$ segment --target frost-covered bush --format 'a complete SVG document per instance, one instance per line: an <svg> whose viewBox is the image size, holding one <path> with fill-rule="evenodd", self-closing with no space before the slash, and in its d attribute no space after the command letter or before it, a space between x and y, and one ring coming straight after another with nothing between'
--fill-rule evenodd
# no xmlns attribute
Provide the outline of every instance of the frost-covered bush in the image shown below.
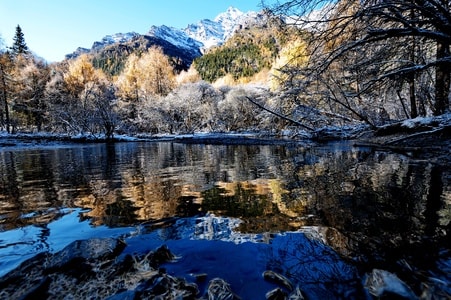
<svg viewBox="0 0 451 300"><path fill-rule="evenodd" d="M157 107L149 108L154 111L158 110L163 117L165 122L169 124L169 133L188 133L204 131L208 132L215 131L217 116L217 104L221 96L220 92L215 89L208 83L202 81L200 82L183 84L174 90L167 96L161 99Z"/></svg>
<svg viewBox="0 0 451 300"><path fill-rule="evenodd" d="M218 104L218 115L221 125L225 131L234 131L250 129L259 129L261 124L263 123L262 117L266 116L265 114L261 114L261 109L247 99L248 97L254 99L259 98L259 102L262 98L262 90L251 86L240 86L232 88L226 93L224 98Z"/></svg>

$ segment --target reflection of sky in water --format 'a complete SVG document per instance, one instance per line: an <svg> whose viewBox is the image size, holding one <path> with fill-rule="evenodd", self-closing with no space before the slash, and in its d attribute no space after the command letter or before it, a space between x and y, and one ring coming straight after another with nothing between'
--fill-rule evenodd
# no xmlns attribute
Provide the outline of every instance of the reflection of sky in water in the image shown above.
<svg viewBox="0 0 451 300"><path fill-rule="evenodd" d="M310 239L301 232L289 232L282 234L243 234L233 230L241 222L237 219L208 215L200 218L179 219L170 226L146 233L145 227L140 229L141 235L126 240L128 245L123 254L130 253L145 253L150 249L154 249L164 244L178 257L176 262L163 265L169 274L195 281L195 276L199 274L207 274L207 280L203 283L199 283L200 290L205 289L208 281L216 277L220 277L230 283L233 290L244 299L264 299L266 292L282 285L264 280L262 276L264 271L271 270L284 275L292 282L294 286L299 286L305 295L314 298L335 298L340 296L335 289L328 290L327 286L341 286L341 290L346 292L346 296L359 295L358 287L361 283L356 269L342 260L336 252L317 239Z"/></svg>
<svg viewBox="0 0 451 300"><path fill-rule="evenodd" d="M41 250L58 251L74 240L95 237L131 236L128 251L142 250L147 251L166 243L186 260L171 266L174 272L186 274L196 264L208 269L211 274L230 273L230 280L239 280L231 275L239 271L258 281L250 284L262 284L261 271L270 268L276 270L280 264L282 273L304 278L304 284L318 280L325 281L330 274L355 274L330 249L316 241L321 240L343 255L372 258L371 263L399 267L398 261L411 257L427 268L443 255L443 242L449 234L450 212L449 192L450 168L392 153L363 151L342 143L313 147L270 145L263 146L189 145L173 143L120 143L112 145L96 144L84 146L7 151L0 151L0 274ZM253 257L257 259L258 274L250 274L252 266L234 265L232 260L247 261ZM316 262L303 269L305 257L314 257ZM295 230L301 230L314 239L308 240ZM316 250L324 251L325 261L317 255ZM220 259L208 251L221 253ZM143 245L138 245L140 233ZM434 244L422 244L423 239ZM273 235L284 231L286 235Z"/></svg>
<svg viewBox="0 0 451 300"><path fill-rule="evenodd" d="M47 225L39 226L28 226L8 231L0 232L0 277L23 261L36 255L37 253L45 251L56 252L61 250L73 241L98 237L119 237L129 234L136 229L129 227L117 228L113 229L103 226L93 227L88 220L80 222L81 209L66 209L63 216Z"/></svg>

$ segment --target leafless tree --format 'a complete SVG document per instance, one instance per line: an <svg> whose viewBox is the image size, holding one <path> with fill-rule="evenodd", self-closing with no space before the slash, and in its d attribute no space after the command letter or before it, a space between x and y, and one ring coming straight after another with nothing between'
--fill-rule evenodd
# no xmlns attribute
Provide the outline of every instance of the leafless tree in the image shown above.
<svg viewBox="0 0 451 300"><path fill-rule="evenodd" d="M17 121L24 129L41 131L47 111L47 104L45 100L45 88L50 76L50 69L45 61L31 55L19 55L15 57L14 66L14 85L12 97L13 103L13 113Z"/></svg>
<svg viewBox="0 0 451 300"><path fill-rule="evenodd" d="M376 125L376 119L385 113L386 103L382 103L385 96L399 99L398 105L406 117L415 117L420 113L425 114L429 91L425 91L425 83L434 86L430 109L434 115L440 115L449 111L450 78L451 64L450 46L451 42L451 16L449 0L344 0L339 1L319 0L292 0L278 2L273 6L263 4L271 14L285 16L285 25L298 27L305 36L308 42L310 54L308 65L301 69L284 69L293 75L285 83L286 94L298 97L315 94L310 100L316 103L316 108L337 112L337 108L345 108L353 118L360 119L372 125Z"/></svg>

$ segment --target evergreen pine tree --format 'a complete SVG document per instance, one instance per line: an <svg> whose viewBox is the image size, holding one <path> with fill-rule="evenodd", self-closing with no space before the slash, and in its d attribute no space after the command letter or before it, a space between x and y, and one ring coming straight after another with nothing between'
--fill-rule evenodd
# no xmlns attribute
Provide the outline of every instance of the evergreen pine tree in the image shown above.
<svg viewBox="0 0 451 300"><path fill-rule="evenodd" d="M24 37L24 35L20 26L18 24L17 26L15 35L13 39L13 44L11 48L12 52L13 55L16 56L20 54L27 54L28 52L28 47L26 44Z"/></svg>

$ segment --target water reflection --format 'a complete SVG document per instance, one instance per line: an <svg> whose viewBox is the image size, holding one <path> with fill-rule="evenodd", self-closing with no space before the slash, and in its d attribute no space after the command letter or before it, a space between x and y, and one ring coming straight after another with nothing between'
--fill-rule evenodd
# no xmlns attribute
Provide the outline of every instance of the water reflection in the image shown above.
<svg viewBox="0 0 451 300"><path fill-rule="evenodd" d="M0 150L0 231L6 232L32 225L41 228L39 244L43 247L49 234L48 224L63 217L67 208L81 208L79 222L88 220L92 226L122 227L178 217L202 216L208 213L241 219L235 230L243 234L260 234L299 230L328 244L343 256L391 270L411 268L411 260L428 268L448 251L451 214L451 178L449 165L439 165L392 153L330 146L306 148L299 146L268 145L264 146L216 145L189 145L174 143L120 143L109 145L99 144L41 149ZM400 257L411 259L399 267ZM0 235L0 247L8 247L2 240Z"/></svg>
<svg viewBox="0 0 451 300"><path fill-rule="evenodd" d="M42 221L43 225L53 217L52 209L60 207L78 207L90 209L84 216L89 217L93 225L107 224L111 226L117 226L178 215L183 216L194 215L209 210L220 211L225 209L222 205L213 203L224 200L236 208L226 209L230 215L246 217L264 215L273 211L270 204L276 201L282 203L281 194L284 168L291 168L293 156L306 155L302 149L288 149L278 146L233 146L187 145L168 143L148 144L139 143L135 144L93 145L85 147L7 152L0 152L0 163L3 184L0 189L2 225L5 230L39 222L36 218L28 218L26 214L40 212L50 219Z"/></svg>
<svg viewBox="0 0 451 300"><path fill-rule="evenodd" d="M424 235L433 236L442 235L449 225L451 196L448 166L439 166L424 162L414 162L400 155L379 152L359 151L331 151L330 149L274 146L238 146L188 145L172 143L128 143L112 145L94 145L40 150L0 151L1 184L0 189L0 210L2 231L29 225L43 225L60 216L59 208L82 208L89 209L83 216L90 219L93 225L123 226L145 221L177 216L189 216L209 212L242 218L245 222L240 231L259 232L274 230L292 230L307 225L330 226L342 231L368 236L398 235L403 238L413 230Z"/></svg>

